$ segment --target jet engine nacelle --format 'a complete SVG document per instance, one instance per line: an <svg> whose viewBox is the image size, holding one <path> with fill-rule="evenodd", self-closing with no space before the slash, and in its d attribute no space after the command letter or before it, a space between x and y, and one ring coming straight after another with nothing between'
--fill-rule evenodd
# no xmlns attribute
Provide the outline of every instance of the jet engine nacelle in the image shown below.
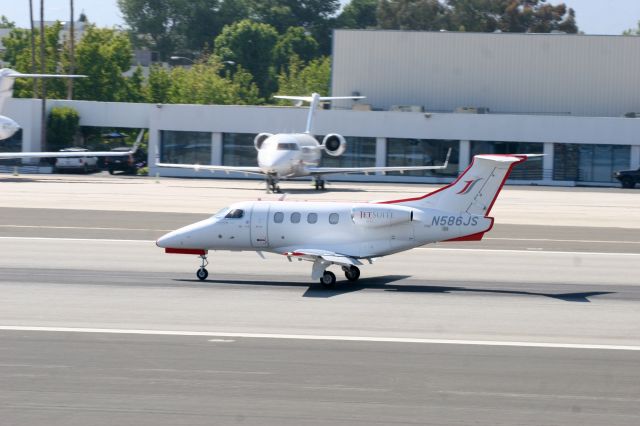
<svg viewBox="0 0 640 426"><path fill-rule="evenodd" d="M356 225L373 228L393 225L405 222L409 222L413 220L413 209L404 207L393 207L387 206L385 207L373 205L370 206L354 207L351 212L351 216L353 221Z"/></svg>
<svg viewBox="0 0 640 426"><path fill-rule="evenodd" d="M336 157L342 155L345 151L347 147L346 141L344 137L338 134L329 134L324 137L321 145L324 150L331 156Z"/></svg>
<svg viewBox="0 0 640 426"><path fill-rule="evenodd" d="M259 133L254 139L254 146L257 151L259 151L260 150L262 145L266 139L272 136L272 134L268 133Z"/></svg>
<svg viewBox="0 0 640 426"><path fill-rule="evenodd" d="M0 116L0 140L6 139L10 137L18 131L20 127L15 121L8 117L4 116Z"/></svg>

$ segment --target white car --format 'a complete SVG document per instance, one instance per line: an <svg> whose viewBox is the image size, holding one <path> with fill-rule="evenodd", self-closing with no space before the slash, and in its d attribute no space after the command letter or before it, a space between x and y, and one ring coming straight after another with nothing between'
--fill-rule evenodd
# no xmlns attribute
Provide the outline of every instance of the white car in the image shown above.
<svg viewBox="0 0 640 426"><path fill-rule="evenodd" d="M56 158L54 169L57 173L61 170L75 170L87 173L90 171L94 171L98 169L98 158L94 156L84 157L78 156L80 157L62 157ZM84 152L89 150L85 148L66 148L59 151L64 152Z"/></svg>

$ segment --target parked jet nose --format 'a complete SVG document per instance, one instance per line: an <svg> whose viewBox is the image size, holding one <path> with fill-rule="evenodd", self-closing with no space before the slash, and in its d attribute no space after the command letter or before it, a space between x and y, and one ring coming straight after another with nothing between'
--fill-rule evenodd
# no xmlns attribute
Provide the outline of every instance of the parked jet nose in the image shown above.
<svg viewBox="0 0 640 426"><path fill-rule="evenodd" d="M206 249L210 241L209 236L212 224L211 220L207 219L184 227L166 234L159 238L156 242L156 246L163 248L178 248L201 249Z"/></svg>
<svg viewBox="0 0 640 426"><path fill-rule="evenodd" d="M290 167L289 160L290 154L286 151L275 151L271 150L267 151L259 151L258 160L259 165L266 173L281 173L286 172Z"/></svg>

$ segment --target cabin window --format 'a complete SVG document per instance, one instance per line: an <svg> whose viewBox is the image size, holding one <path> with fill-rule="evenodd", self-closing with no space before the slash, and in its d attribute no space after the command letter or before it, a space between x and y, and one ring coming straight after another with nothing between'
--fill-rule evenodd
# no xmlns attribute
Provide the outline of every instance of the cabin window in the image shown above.
<svg viewBox="0 0 640 426"><path fill-rule="evenodd" d="M301 218L301 214L299 212L295 212L291 214L290 219L291 223L299 223Z"/></svg>
<svg viewBox="0 0 640 426"><path fill-rule="evenodd" d="M317 213L308 213L307 218L307 222L310 224L314 224L317 222L318 218L318 217Z"/></svg>
<svg viewBox="0 0 640 426"><path fill-rule="evenodd" d="M232 209L226 214L225 218L235 218L233 219L242 218L244 215L244 211L241 209Z"/></svg>
<svg viewBox="0 0 640 426"><path fill-rule="evenodd" d="M339 221L339 217L338 213L331 213L329 216L329 223L332 224L337 224Z"/></svg>
<svg viewBox="0 0 640 426"><path fill-rule="evenodd" d="M284 213L282 212L276 212L274 215L274 223L282 223L284 219Z"/></svg>

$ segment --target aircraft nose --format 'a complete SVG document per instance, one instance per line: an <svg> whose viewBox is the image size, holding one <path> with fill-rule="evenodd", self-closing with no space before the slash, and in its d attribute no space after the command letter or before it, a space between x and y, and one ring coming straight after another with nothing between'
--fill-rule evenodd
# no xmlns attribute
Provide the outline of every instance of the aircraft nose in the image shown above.
<svg viewBox="0 0 640 426"><path fill-rule="evenodd" d="M287 155L283 152L260 152L259 155L258 161L261 168L265 169L269 172L277 172L279 169L286 168L287 164L286 163Z"/></svg>
<svg viewBox="0 0 640 426"><path fill-rule="evenodd" d="M16 122L10 119L6 118L0 122L0 139L5 139L10 137L18 131L20 127Z"/></svg>
<svg viewBox="0 0 640 426"><path fill-rule="evenodd" d="M163 248L177 248L200 249L206 249L211 243L209 236L212 224L210 220L204 220L168 233L160 237L156 242L156 246Z"/></svg>

